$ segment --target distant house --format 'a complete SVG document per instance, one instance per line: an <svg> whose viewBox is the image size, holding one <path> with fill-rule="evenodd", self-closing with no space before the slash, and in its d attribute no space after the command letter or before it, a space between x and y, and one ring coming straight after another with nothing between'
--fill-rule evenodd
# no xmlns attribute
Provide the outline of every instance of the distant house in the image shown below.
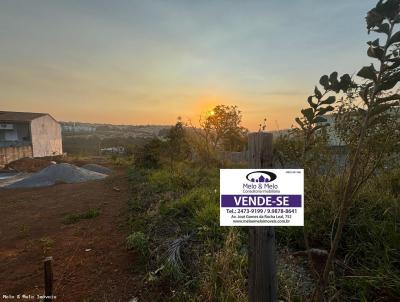
<svg viewBox="0 0 400 302"><path fill-rule="evenodd" d="M101 154L124 154L125 152L125 148L121 146L116 146L118 147L114 147L102 148L100 150Z"/></svg>
<svg viewBox="0 0 400 302"><path fill-rule="evenodd" d="M72 122L62 122L61 124L62 130L63 132L70 133L91 133L96 132L96 127L92 126L88 124Z"/></svg>
<svg viewBox="0 0 400 302"><path fill-rule="evenodd" d="M0 167L12 161L25 157L42 157L62 154L62 141L60 124L52 117L46 113L12 112L4 111L0 111Z"/></svg>
<svg viewBox="0 0 400 302"><path fill-rule="evenodd" d="M345 144L341 139L335 129L336 120L336 116L331 114L332 115L326 115L322 116L326 119L326 122L319 123L319 125L324 125L328 124L327 128L326 129L328 136L328 140L327 142L328 146L333 147L337 147L344 146Z"/></svg>
<svg viewBox="0 0 400 302"><path fill-rule="evenodd" d="M333 147L342 147L346 146L346 144L339 136L336 129L335 128L336 120L336 116L333 114L329 114L323 116L326 120L326 122L318 123L320 125L324 125L328 124L327 128L326 129L328 136L328 146ZM391 116L399 121L400 121L400 108L399 106L395 106L390 109L386 112Z"/></svg>

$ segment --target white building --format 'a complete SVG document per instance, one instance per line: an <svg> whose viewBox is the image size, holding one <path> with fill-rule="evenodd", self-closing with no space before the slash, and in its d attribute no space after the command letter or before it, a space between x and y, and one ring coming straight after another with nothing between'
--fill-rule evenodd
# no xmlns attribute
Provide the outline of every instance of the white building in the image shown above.
<svg viewBox="0 0 400 302"><path fill-rule="evenodd" d="M62 147L61 127L58 122L52 117L46 113L12 112L0 111L0 167L12 161L25 157L41 157L59 155L63 154Z"/></svg>
<svg viewBox="0 0 400 302"><path fill-rule="evenodd" d="M96 132L96 127L90 125L72 122L73 123L67 122L69 123L62 123L62 131L66 132L75 133L91 133Z"/></svg>
<svg viewBox="0 0 400 302"><path fill-rule="evenodd" d="M322 125L329 123L328 124L330 125L326 127L326 129L328 136L328 145L331 146L336 147L341 146L345 146L345 144L340 138L335 128L336 120L336 116L333 114L329 114L331 115L326 115L322 116L326 119L326 122L322 123L318 123ZM396 106L391 108L388 112L392 117L396 117L399 122L400 118L400 107Z"/></svg>
<svg viewBox="0 0 400 302"><path fill-rule="evenodd" d="M325 115L323 116L327 121L323 123L320 124L328 124L330 125L326 127L328 138L327 144L330 146L342 146L345 144L344 143L339 137L335 129L336 117L335 115Z"/></svg>

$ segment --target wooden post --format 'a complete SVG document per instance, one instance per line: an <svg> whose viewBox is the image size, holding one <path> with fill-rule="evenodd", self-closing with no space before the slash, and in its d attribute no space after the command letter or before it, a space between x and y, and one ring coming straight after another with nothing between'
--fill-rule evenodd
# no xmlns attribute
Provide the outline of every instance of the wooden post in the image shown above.
<svg viewBox="0 0 400 302"><path fill-rule="evenodd" d="M248 285L250 302L277 302L276 261L275 233L274 227L263 227L250 227L249 232L249 251L248 256L249 268ZM273 137L272 133L257 132L248 134L249 158L249 168L272 168L272 141Z"/></svg>
<svg viewBox="0 0 400 302"><path fill-rule="evenodd" d="M44 261L44 277L45 289L45 293L44 293L46 297L43 301L48 302L52 301L52 299L51 298L47 298L48 297L53 295L53 277L52 264L53 258L51 257L46 257Z"/></svg>

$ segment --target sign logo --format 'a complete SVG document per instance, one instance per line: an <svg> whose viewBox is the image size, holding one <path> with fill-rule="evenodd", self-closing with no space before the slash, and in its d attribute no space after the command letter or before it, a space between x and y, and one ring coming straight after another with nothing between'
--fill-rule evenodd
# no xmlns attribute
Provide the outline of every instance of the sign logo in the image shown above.
<svg viewBox="0 0 400 302"><path fill-rule="evenodd" d="M304 173L303 169L270 169L255 168L251 169L220 169L220 226L304 226Z"/></svg>
<svg viewBox="0 0 400 302"><path fill-rule="evenodd" d="M267 171L255 171L246 175L246 179L251 182L262 183L266 183L274 181L277 177L277 175L271 172Z"/></svg>

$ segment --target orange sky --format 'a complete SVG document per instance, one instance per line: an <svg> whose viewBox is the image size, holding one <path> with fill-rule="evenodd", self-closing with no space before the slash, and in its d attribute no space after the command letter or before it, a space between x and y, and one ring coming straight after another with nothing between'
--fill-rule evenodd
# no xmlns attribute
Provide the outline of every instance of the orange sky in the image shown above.
<svg viewBox="0 0 400 302"><path fill-rule="evenodd" d="M14 0L2 2L0 12L0 110L48 112L61 121L74 121L121 124L173 124L178 116L196 121L199 115L217 104L236 105L243 111L243 125L255 131L266 116L268 128L272 130L289 128L302 108L307 106L306 98L313 90L321 75L334 71L351 74L370 62L365 55L365 42L372 38L366 35L364 15L373 3L365 0L312 1L161 1L128 1L122 0L94 2L90 1L34 1Z"/></svg>
<svg viewBox="0 0 400 302"><path fill-rule="evenodd" d="M65 104L53 103L45 100L30 102L23 101L10 103L3 107L5 110L18 111L48 112L54 116L58 121L77 121L99 123L124 124L172 124L176 122L178 115L185 121L190 121L196 126L201 113L203 114L219 104L232 105L237 105L242 112L243 120L243 125L251 130L257 130L259 125L266 116L268 129L273 130L289 128L293 123L294 117L299 115L298 107L293 106L288 100L288 96L269 96L270 101L258 101L255 99L251 102L247 102L242 99L228 96L204 94L197 97L187 98L187 100L158 102L153 106L151 100L148 101L149 104L143 104L139 106L134 102L126 101L116 98L112 101L102 100L101 94L96 97L97 102L95 108L92 102L85 102L83 99L79 106L79 110L76 110L74 103L64 99ZM302 106L301 102L306 96L295 96L290 97L295 102L300 101L298 106Z"/></svg>

